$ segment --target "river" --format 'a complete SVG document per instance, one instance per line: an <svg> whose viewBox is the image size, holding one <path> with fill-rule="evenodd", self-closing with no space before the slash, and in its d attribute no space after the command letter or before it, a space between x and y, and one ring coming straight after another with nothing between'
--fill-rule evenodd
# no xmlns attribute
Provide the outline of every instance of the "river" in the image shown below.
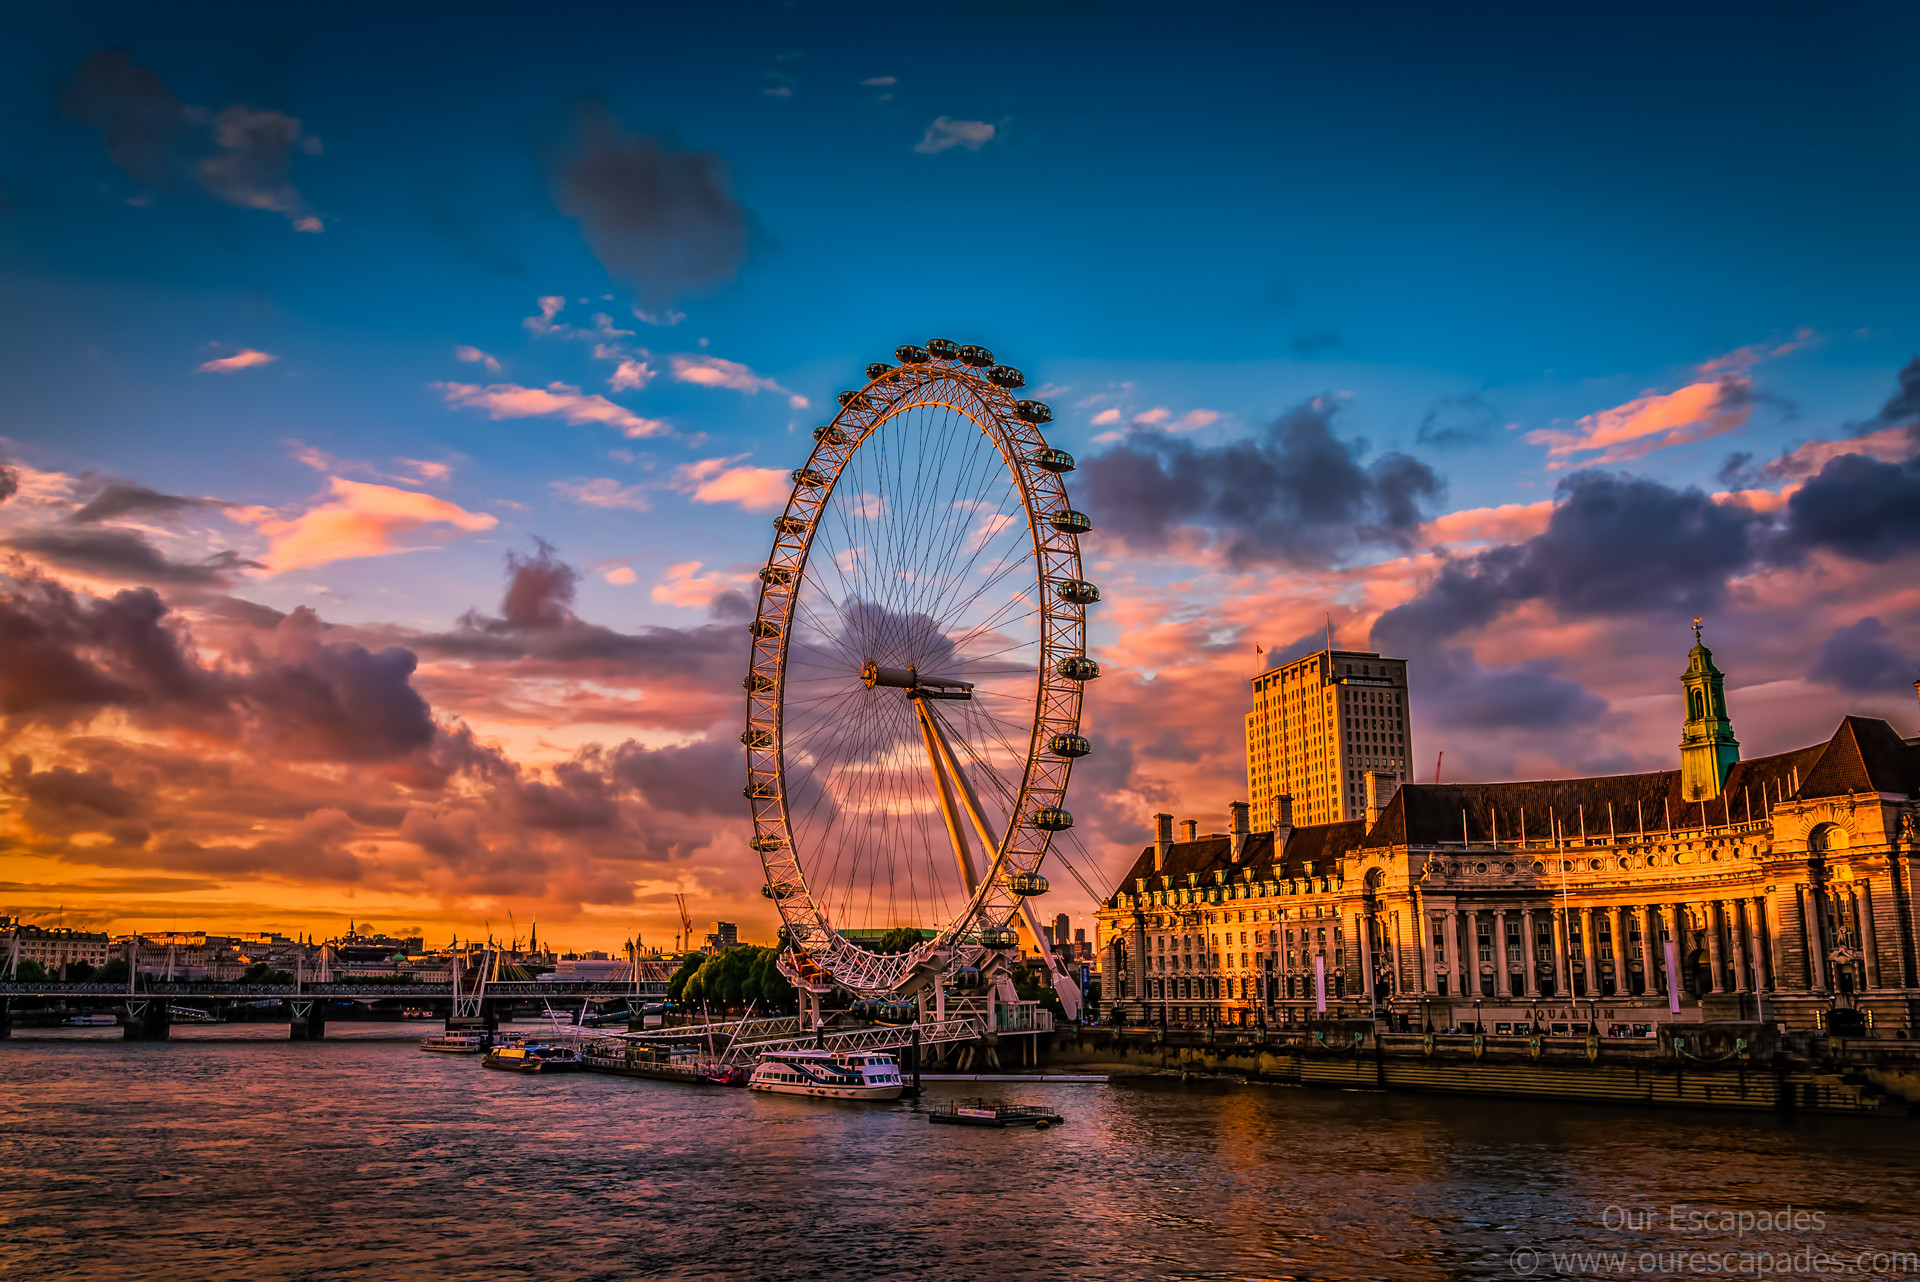
<svg viewBox="0 0 1920 1282"><path fill-rule="evenodd" d="M1102 1086L929 1084L930 1100L982 1093L1055 1104L1067 1124L1047 1132L930 1127L912 1104L855 1106L591 1075L533 1078L483 1071L474 1059L423 1054L393 1026L339 1024L318 1043L289 1043L284 1025L176 1027L170 1043L122 1044L117 1030L21 1030L0 1045L0 1273L8 1277L367 1278L1504 1278L1604 1271L1596 1261L1555 1261L1554 1252L1622 1252L1633 1273L1727 1276L1730 1253L1764 1251L1778 1261L1842 1260L1851 1276L1920 1276L1886 1255L1920 1251L1919 1123L1901 1119L1787 1118L1152 1080Z"/></svg>

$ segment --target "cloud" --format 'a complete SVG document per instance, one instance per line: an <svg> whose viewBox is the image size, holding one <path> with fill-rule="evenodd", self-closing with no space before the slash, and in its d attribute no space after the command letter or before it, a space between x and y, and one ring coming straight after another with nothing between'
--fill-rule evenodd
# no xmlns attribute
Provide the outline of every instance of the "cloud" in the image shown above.
<svg viewBox="0 0 1920 1282"><path fill-rule="evenodd" d="M260 563L244 559L234 551L223 551L196 563L171 560L136 531L120 529L95 530L44 530L7 539L6 546L31 554L48 563L94 578L121 582L191 586L218 586L227 584L234 572L243 568L262 568Z"/></svg>
<svg viewBox="0 0 1920 1282"><path fill-rule="evenodd" d="M178 164L174 152L193 126L188 110L153 70L135 67L127 50L114 49L92 52L58 93L58 106L65 117L104 133L107 153L114 164L135 181L150 187L162 186L172 177Z"/></svg>
<svg viewBox="0 0 1920 1282"><path fill-rule="evenodd" d="M674 354L670 359L671 372L676 381L702 386L738 390L751 395L763 390L771 391L787 396L791 409L807 408L808 399L790 392L772 379L757 375L746 365L716 357L696 354Z"/></svg>
<svg viewBox="0 0 1920 1282"><path fill-rule="evenodd" d="M1333 404L1323 398L1296 407L1251 437L1207 447L1161 429L1133 429L1120 444L1083 464L1090 510L1098 528L1148 552L1166 548L1182 530L1199 533L1236 566L1277 561L1301 564L1330 563L1366 546L1404 547L1412 543L1423 520L1422 505L1438 499L1444 483L1425 463L1395 452L1363 464L1366 441L1340 441L1333 432Z"/></svg>
<svg viewBox="0 0 1920 1282"><path fill-rule="evenodd" d="M290 182L291 154L295 147L311 155L321 151L319 140L302 135L300 120L278 111L253 109L236 104L223 110L213 118L212 133L219 150L201 162L195 174L205 189L231 205L277 212L291 219L296 231L319 233L323 225Z"/></svg>
<svg viewBox="0 0 1920 1282"><path fill-rule="evenodd" d="M664 578L651 589L652 600L680 607L704 609L710 607L722 595L742 590L751 581L751 576L710 571L702 574L702 562L692 561L668 567Z"/></svg>
<svg viewBox="0 0 1920 1282"><path fill-rule="evenodd" d="M87 57L58 95L59 108L69 119L103 132L109 157L127 176L152 189L166 186L187 173L187 150L207 151L189 173L208 194L233 206L277 212L287 217L297 231L319 233L324 225L290 181L292 152L316 155L323 150L319 140L303 133L300 120L282 112L234 104L216 113L183 104L151 70L135 67L127 50L99 50Z"/></svg>
<svg viewBox="0 0 1920 1282"><path fill-rule="evenodd" d="M1708 439L1743 427L1751 416L1757 398L1753 386L1744 375L1728 373L1715 380L1692 383L1668 394L1649 392L1622 405L1580 418L1574 431L1542 429L1527 434L1528 443L1547 445L1551 460L1563 460L1574 454L1599 452L1593 463L1605 464L1636 459L1661 448Z"/></svg>
<svg viewBox="0 0 1920 1282"><path fill-rule="evenodd" d="M493 528L499 523L493 515L469 512L448 501L422 493L335 477L329 478L331 500L290 519L268 516L254 518L271 541L265 568L274 574L336 561L415 550L399 542L406 534L436 526L449 526L458 531L477 532Z"/></svg>
<svg viewBox="0 0 1920 1282"><path fill-rule="evenodd" d="M542 390L511 384L476 385L456 383L433 383L428 386L442 393L449 406L485 410L493 419L555 417L574 425L600 424L620 430L631 439L670 433L670 425L663 421L639 416L598 394L583 394L579 388L555 381Z"/></svg>
<svg viewBox="0 0 1920 1282"><path fill-rule="evenodd" d="M558 481L550 483L554 492L571 501L582 505L607 509L650 510L651 503L641 486L623 486L613 478L598 478L589 481L574 483Z"/></svg>
<svg viewBox="0 0 1920 1282"><path fill-rule="evenodd" d="M1788 561L1807 550L1826 549L1858 561L1880 563L1920 546L1920 455L1894 464L1854 453L1834 458L1789 497L1786 507L1786 526L1774 550Z"/></svg>
<svg viewBox="0 0 1920 1282"><path fill-rule="evenodd" d="M502 367L497 358L473 346L460 345L455 347L454 352L457 360L464 363L479 363L490 372L498 374Z"/></svg>
<svg viewBox="0 0 1920 1282"><path fill-rule="evenodd" d="M1120 423L1122 416L1121 411L1116 407L1110 407L1093 416L1090 421L1093 425L1102 426Z"/></svg>
<svg viewBox="0 0 1920 1282"><path fill-rule="evenodd" d="M913 148L916 153L936 154L957 146L976 152L995 137L995 126L981 121L954 120L943 115L935 119L928 127L923 137Z"/></svg>
<svg viewBox="0 0 1920 1282"><path fill-rule="evenodd" d="M75 524L88 524L130 516L170 518L188 510L222 506L218 501L160 493L144 486L116 482L108 485L67 519Z"/></svg>
<svg viewBox="0 0 1920 1282"><path fill-rule="evenodd" d="M272 354L249 348L227 357L210 360L200 365L195 372L208 373L230 373L276 361L278 357Z"/></svg>
<svg viewBox="0 0 1920 1282"><path fill-rule="evenodd" d="M711 458L684 465L676 469L670 484L676 490L690 495L694 501L707 504L736 503L750 511L773 511L784 506L791 493L792 483L788 473L779 469L735 465L745 454L730 458Z"/></svg>
<svg viewBox="0 0 1920 1282"><path fill-rule="evenodd" d="M893 76L875 76L860 81L861 85L869 87L882 87L897 85L897 78Z"/></svg>
<svg viewBox="0 0 1920 1282"><path fill-rule="evenodd" d="M5 460L0 457L0 504L11 498L19 491L20 479L18 470Z"/></svg>
<svg viewBox="0 0 1920 1282"><path fill-rule="evenodd" d="M607 583L618 585L631 585L637 581L637 574L631 567L622 565L610 568L603 572L603 577Z"/></svg>
<svg viewBox="0 0 1920 1282"><path fill-rule="evenodd" d="M670 150L657 138L627 133L618 120L601 107L582 112L578 134L555 172L556 202L562 212L578 221L584 239L610 275L634 287L648 307L657 310L686 294L709 290L733 281L746 255L747 215L733 197L727 164L714 152L687 153Z"/></svg>
<svg viewBox="0 0 1920 1282"><path fill-rule="evenodd" d="M1904 693L1920 675L1920 663L1894 644L1892 631L1877 617L1866 617L1853 624L1836 628L1825 641L1807 675L1811 680L1856 693Z"/></svg>
<svg viewBox="0 0 1920 1282"><path fill-rule="evenodd" d="M619 354L611 354L601 358L618 360L618 365L609 379L610 390L643 390L653 379L658 371L643 360ZM596 349L596 356L602 356L601 349Z"/></svg>
<svg viewBox="0 0 1920 1282"><path fill-rule="evenodd" d="M1488 406L1475 394L1441 397L1431 405L1417 428L1415 439L1418 444L1441 449L1464 448L1484 443L1498 425L1498 420Z"/></svg>
<svg viewBox="0 0 1920 1282"><path fill-rule="evenodd" d="M957 146L970 151L977 151L994 138L996 131L994 124L978 121L956 120L940 115L929 125L923 137L913 148L916 153L936 154Z"/></svg>

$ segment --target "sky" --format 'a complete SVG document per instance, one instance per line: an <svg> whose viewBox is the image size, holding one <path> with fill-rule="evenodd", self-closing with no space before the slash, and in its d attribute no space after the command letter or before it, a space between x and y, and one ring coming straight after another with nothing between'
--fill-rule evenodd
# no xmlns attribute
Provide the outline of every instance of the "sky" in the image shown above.
<svg viewBox="0 0 1920 1282"><path fill-rule="evenodd" d="M1043 905L1081 923L1166 809L1217 832L1243 792L1247 678L1324 637L1410 659L1414 756L1463 781L1671 768L1690 619L1703 616L1748 756L1822 741L1849 711L1914 732L1920 666L1920 115L1905 66L1920 20L1907 6L1545 12L1536 7L972 5L908 8L796 4L300 11L234 6L11 6L0 70L0 734L0 910L100 928L341 930L348 919L441 939L525 928L581 949L678 934L675 904L772 938L740 789L745 627L787 474L866 364L937 336L987 345L1055 409L1048 439L1078 456L1068 490L1097 524L1082 546L1105 600L1093 611L1086 728L1097 750L1075 771L1076 869Z"/></svg>

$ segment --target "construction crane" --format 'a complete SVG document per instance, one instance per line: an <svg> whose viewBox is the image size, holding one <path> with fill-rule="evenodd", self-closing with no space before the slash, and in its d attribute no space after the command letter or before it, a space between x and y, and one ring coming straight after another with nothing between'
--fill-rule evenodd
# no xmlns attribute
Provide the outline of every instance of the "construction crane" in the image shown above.
<svg viewBox="0 0 1920 1282"><path fill-rule="evenodd" d="M683 929L682 946L683 951L692 949L693 923L687 908L686 896L677 892L674 897L676 901Z"/></svg>

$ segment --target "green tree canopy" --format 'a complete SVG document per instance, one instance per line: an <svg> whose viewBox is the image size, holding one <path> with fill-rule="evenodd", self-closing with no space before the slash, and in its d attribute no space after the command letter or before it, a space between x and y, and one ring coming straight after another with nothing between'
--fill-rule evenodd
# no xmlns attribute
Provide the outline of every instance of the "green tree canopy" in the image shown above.
<svg viewBox="0 0 1920 1282"><path fill-rule="evenodd" d="M675 1003L681 1003L687 983L708 959L705 955L696 952L687 954L682 957L677 968L668 983L667 992L668 1000Z"/></svg>
<svg viewBox="0 0 1920 1282"><path fill-rule="evenodd" d="M127 981L129 973L128 961L123 957L115 957L106 962L93 973L92 982L122 984Z"/></svg>
<svg viewBox="0 0 1920 1282"><path fill-rule="evenodd" d="M700 960L700 964L685 980L679 996L675 998L671 982L668 996L685 1006L699 1006L703 1001L711 1008L736 1011L751 1003L763 1012L783 1012L797 1008L795 988L777 970L777 951L759 946L743 946Z"/></svg>
<svg viewBox="0 0 1920 1282"><path fill-rule="evenodd" d="M926 937L921 930L911 927L897 927L888 931L873 947L873 951L884 954L896 954L908 952Z"/></svg>

